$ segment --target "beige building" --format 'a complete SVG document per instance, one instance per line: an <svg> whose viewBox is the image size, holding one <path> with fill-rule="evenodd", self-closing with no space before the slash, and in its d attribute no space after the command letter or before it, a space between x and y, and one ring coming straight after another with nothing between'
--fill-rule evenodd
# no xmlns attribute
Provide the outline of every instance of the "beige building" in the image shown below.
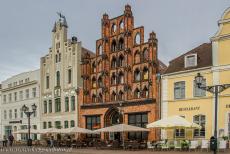
<svg viewBox="0 0 230 154"><path fill-rule="evenodd" d="M91 52L82 47L81 42L78 42L76 37L72 37L72 39L67 39L67 31L68 27L66 19L63 15L60 15L60 19L55 23L52 32L52 45L47 55L41 58L40 66L41 70L41 100L42 128L45 129L53 127L59 128L63 129L76 126L78 125L78 110L76 89L82 86L82 81L80 71L80 65L82 53L86 53L87 52L91 54Z"/></svg>
<svg viewBox="0 0 230 154"><path fill-rule="evenodd" d="M40 108L39 104L40 72L40 70L35 70L33 71L25 72L11 77L2 82L2 87L1 92L2 96L0 101L1 103L1 136L2 138L4 134L7 138L8 135L13 134L16 140L27 140L27 134L22 134L22 135L14 133L18 130L27 129L28 127L28 119L21 109L23 105L24 105L28 106L31 111L31 107L33 104L37 104L37 109L35 113L31 117L31 128L36 129L40 129L40 116L39 112ZM32 135L32 139L36 139L40 137L36 135Z"/></svg>

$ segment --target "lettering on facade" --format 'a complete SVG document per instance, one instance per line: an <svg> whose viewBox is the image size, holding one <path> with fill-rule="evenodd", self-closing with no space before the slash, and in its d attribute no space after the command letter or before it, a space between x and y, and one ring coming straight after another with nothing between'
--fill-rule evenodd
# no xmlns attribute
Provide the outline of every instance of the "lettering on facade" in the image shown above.
<svg viewBox="0 0 230 154"><path fill-rule="evenodd" d="M200 107L182 107L184 108L179 108L179 111L189 111L200 110Z"/></svg>
<svg viewBox="0 0 230 154"><path fill-rule="evenodd" d="M20 123L21 125L22 121L23 120L18 120L20 121L9 121L9 124L13 124Z"/></svg>
<svg viewBox="0 0 230 154"><path fill-rule="evenodd" d="M228 104L227 103L226 108L230 108L230 104Z"/></svg>

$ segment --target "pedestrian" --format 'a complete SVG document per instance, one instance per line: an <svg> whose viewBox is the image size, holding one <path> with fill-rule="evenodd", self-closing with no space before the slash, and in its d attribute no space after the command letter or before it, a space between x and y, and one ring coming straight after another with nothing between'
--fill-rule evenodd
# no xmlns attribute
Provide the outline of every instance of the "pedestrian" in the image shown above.
<svg viewBox="0 0 230 154"><path fill-rule="evenodd" d="M5 135L4 134L3 141L3 147L7 147L7 139Z"/></svg>
<svg viewBox="0 0 230 154"><path fill-rule="evenodd" d="M12 146L13 145L14 137L11 133L10 136L8 138L10 146Z"/></svg>
<svg viewBox="0 0 230 154"><path fill-rule="evenodd" d="M50 143L50 147L54 147L54 138L55 137L51 136Z"/></svg>

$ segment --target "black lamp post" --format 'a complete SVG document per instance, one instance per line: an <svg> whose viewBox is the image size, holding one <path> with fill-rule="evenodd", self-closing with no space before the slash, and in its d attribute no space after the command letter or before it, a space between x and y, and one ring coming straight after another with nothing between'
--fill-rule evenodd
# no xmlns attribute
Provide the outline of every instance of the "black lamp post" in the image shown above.
<svg viewBox="0 0 230 154"><path fill-rule="evenodd" d="M214 137L212 141L211 139L211 146L215 147L214 148L210 148L214 151L214 154L218 153L217 152L217 120L218 114L217 116L218 110L218 94L222 92L228 88L230 87L230 84L215 85L211 86L203 86L202 84L202 80L203 82L204 78L199 72L195 78L195 81L198 87L199 88L203 90L207 91L215 95L215 120L214 133Z"/></svg>
<svg viewBox="0 0 230 154"><path fill-rule="evenodd" d="M28 118L28 139L27 144L28 146L32 146L32 141L30 137L30 126L31 128L30 123L30 119L31 115L35 114L35 112L37 108L37 107L34 103L32 106L32 111L29 111L29 107L28 107L25 105L22 106L22 110L26 115Z"/></svg>

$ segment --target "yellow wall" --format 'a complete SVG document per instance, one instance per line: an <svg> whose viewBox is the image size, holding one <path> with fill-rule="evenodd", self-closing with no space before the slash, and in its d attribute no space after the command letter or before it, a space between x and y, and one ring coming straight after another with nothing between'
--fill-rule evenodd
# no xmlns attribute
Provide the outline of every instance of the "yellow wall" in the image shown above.
<svg viewBox="0 0 230 154"><path fill-rule="evenodd" d="M218 65L226 65L230 64L230 39L226 40L219 40L218 43L218 54L217 52L218 56ZM229 26L229 32L228 32L230 35L230 23Z"/></svg>

